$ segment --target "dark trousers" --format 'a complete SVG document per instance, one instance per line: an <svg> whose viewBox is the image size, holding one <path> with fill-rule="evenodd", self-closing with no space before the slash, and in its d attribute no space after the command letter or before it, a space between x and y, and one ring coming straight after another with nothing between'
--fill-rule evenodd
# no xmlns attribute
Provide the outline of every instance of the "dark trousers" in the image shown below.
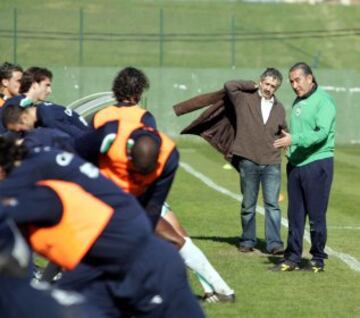
<svg viewBox="0 0 360 318"><path fill-rule="evenodd" d="M0 317L9 318L63 318L67 317L86 318L106 318L94 306L84 301L84 297L79 294L69 293L56 289L51 288L47 285L35 284L35 286L30 285L30 280L23 278L17 278L7 277L0 275Z"/></svg>
<svg viewBox="0 0 360 318"><path fill-rule="evenodd" d="M135 261L125 277L121 279L104 272L102 267L94 267L82 262L72 271L64 273L62 278L55 283L63 289L76 290L84 295L90 303L96 305L98 310L107 318L127 318L131 317L144 318L184 318L188 317L201 318L205 317L199 304L192 292L188 283L186 270L183 261L174 247L169 243L152 236L144 244L144 248L140 251L133 251L138 253Z"/></svg>
<svg viewBox="0 0 360 318"><path fill-rule="evenodd" d="M287 165L287 176L288 182L287 186L288 194L288 218L289 226L287 246L285 253L285 259L289 260L298 264L300 262L303 248L303 237L306 218L308 214L310 226L311 246L312 261L322 264L327 255L324 251L327 237L326 218L326 214L333 175L333 158L328 158L313 162L303 166L295 167L290 164Z"/></svg>
<svg viewBox="0 0 360 318"><path fill-rule="evenodd" d="M90 303L94 304L107 317L126 318L130 317L145 318L159 318L163 317L180 318L190 317L195 318L204 318L202 310L191 290L187 280L185 265L178 252L171 244L155 237L151 229L149 221L144 213L132 218L127 217L130 213L116 211L110 222L80 264L72 271L64 272L63 277L56 284L64 289L75 290L85 295Z"/></svg>

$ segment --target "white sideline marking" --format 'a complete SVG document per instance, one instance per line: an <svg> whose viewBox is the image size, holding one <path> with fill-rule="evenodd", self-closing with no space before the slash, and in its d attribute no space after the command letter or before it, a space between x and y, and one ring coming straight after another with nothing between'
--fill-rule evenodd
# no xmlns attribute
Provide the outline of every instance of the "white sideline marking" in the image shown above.
<svg viewBox="0 0 360 318"><path fill-rule="evenodd" d="M358 93L360 92L360 88L358 87L349 87L351 88L343 87L325 86L320 86L325 90L329 91L342 92L347 92L347 91L351 93Z"/></svg>
<svg viewBox="0 0 360 318"><path fill-rule="evenodd" d="M236 194L225 188L218 185L212 180L195 169L188 164L184 162L180 162L180 167L190 174L197 178L204 183L204 184L218 192L228 196L240 202L242 201L242 195ZM338 258L352 269L352 270L360 272L360 262L355 258L348 254L338 252L334 250L327 246L324 251L329 254ZM265 215L264 207L260 206L257 206L256 210L260 215ZM310 233L305 229L304 236L305 240L310 244ZM281 218L281 223L284 227L288 228L288 222L285 218Z"/></svg>

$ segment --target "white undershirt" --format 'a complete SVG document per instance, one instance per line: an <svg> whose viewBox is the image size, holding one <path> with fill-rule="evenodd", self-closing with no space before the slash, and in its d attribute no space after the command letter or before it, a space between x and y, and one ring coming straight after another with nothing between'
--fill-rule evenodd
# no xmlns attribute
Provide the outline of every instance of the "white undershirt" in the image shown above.
<svg viewBox="0 0 360 318"><path fill-rule="evenodd" d="M261 99L261 111L264 125L265 124L266 124L268 120L272 107L274 103L274 97L273 97L270 99L265 99L263 96Z"/></svg>

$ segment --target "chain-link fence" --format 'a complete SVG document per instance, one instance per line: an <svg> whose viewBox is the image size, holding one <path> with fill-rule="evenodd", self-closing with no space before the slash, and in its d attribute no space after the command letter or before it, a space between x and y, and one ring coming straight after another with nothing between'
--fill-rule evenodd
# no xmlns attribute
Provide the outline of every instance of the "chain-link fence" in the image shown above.
<svg viewBox="0 0 360 318"><path fill-rule="evenodd" d="M0 60L6 60L26 65L110 66L119 65L128 65L180 67L259 67L266 65L288 66L299 60L305 60L315 67L330 68L349 65L350 51L344 52L353 39L357 39L360 29L351 24L347 27L330 28L320 20L314 24L309 15L309 7L305 6L297 9L293 6L274 8L264 5L259 7L241 6L238 10L206 11L206 7L186 6L178 6L162 8L145 4L140 8L132 7L110 11L104 1L104 8L93 10L89 7L85 9L46 9L42 10L36 9L19 8L0 10ZM335 7L326 9L336 16L342 11L332 11ZM280 10L286 10L287 14L281 14ZM307 25L307 15L311 24ZM352 65L358 64L355 59ZM263 14L267 19L261 19Z"/></svg>
<svg viewBox="0 0 360 318"><path fill-rule="evenodd" d="M256 80L265 67L272 66L281 68L286 79L288 67L294 63L302 60L311 64L319 81L334 97L338 104L337 137L339 143L359 143L360 131L356 126L360 118L360 78L355 40L360 29L353 27L326 28L323 20L318 20L313 24L305 22L313 7L303 7L287 6L285 16L281 11L281 3L277 7L241 5L238 11L232 11L229 6L220 11L210 10L205 12L207 6L168 6L164 9L146 3L138 9L124 1L115 11L105 7L93 9L90 5L85 9L37 9L19 8L0 10L0 61L17 62L24 66L38 65L50 68L55 75L53 100L64 105L96 93L109 91L114 77L121 66L134 65L144 69L150 78L151 86L145 100L149 109L155 114L162 129L173 135L177 134L197 113L176 118L170 106L195 95L221 88L226 80L239 78ZM294 95L286 80L277 95L289 111ZM339 10L332 6L316 8L330 12L329 18L343 14L349 9L343 7ZM349 16L358 9L354 8L347 12Z"/></svg>

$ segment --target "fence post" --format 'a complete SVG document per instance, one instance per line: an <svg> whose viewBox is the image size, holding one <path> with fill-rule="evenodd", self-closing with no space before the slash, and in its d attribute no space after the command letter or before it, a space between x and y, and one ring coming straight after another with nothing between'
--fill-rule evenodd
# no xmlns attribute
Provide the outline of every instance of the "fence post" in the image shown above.
<svg viewBox="0 0 360 318"><path fill-rule="evenodd" d="M148 100L147 96L146 96L142 98L142 105L144 109L148 109Z"/></svg>
<svg viewBox="0 0 360 318"><path fill-rule="evenodd" d="M163 66L163 62L164 54L163 49L164 51L164 42L163 44L164 38L163 40L164 34L164 23L163 8L161 8L160 11L160 21L159 38L159 65L162 66Z"/></svg>
<svg viewBox="0 0 360 318"><path fill-rule="evenodd" d="M84 31L84 15L83 10L81 7L79 14L79 66L83 66L83 49Z"/></svg>
<svg viewBox="0 0 360 318"><path fill-rule="evenodd" d="M17 10L18 9L14 8L13 21L13 63L16 64L17 62L17 27Z"/></svg>
<svg viewBox="0 0 360 318"><path fill-rule="evenodd" d="M313 56L313 60L311 66L314 69L316 69L320 63L321 53L319 50L316 54L316 55Z"/></svg>
<svg viewBox="0 0 360 318"><path fill-rule="evenodd" d="M236 46L235 29L235 17L236 16L232 15L231 22L231 65L234 69L236 66Z"/></svg>

